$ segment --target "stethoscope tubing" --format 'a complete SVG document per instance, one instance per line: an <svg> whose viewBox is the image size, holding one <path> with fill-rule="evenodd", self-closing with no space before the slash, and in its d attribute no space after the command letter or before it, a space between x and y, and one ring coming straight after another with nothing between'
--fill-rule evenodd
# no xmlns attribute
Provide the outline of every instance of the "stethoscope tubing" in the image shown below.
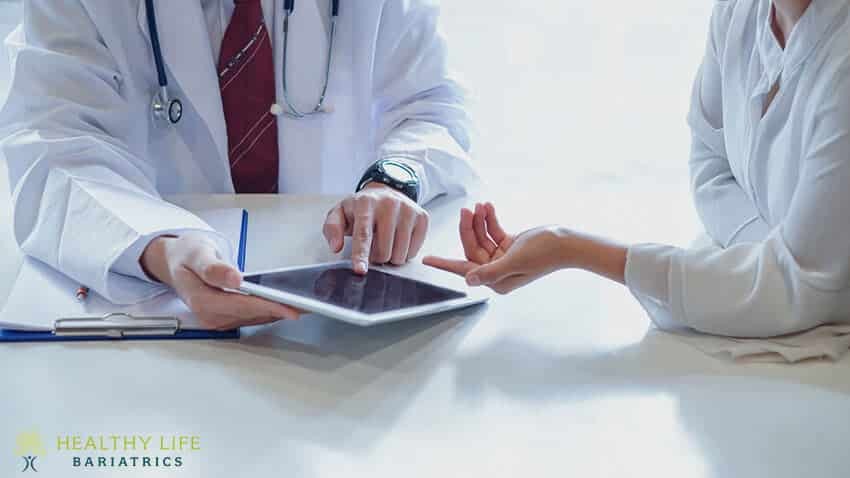
<svg viewBox="0 0 850 478"><path fill-rule="evenodd" d="M317 104L311 111L305 112L299 110L290 98L287 83L287 56L289 40L289 22L295 8L295 0L284 0L284 7L282 83L283 95L288 111L282 111L285 116L295 119L303 119L311 116L328 113L324 105L326 100L330 82L330 78L336 33L336 22L339 15L340 0L331 0L329 41L323 86ZM168 82L157 24L154 0L145 0L148 27L159 88L153 99L152 106L155 119L160 119L173 125L178 123L182 117L182 104L179 99L170 99L168 88ZM180 114L175 116L171 115L173 102L177 104Z"/></svg>
<svg viewBox="0 0 850 478"><path fill-rule="evenodd" d="M289 111L283 112L287 117L301 119L316 115L328 113L324 108L330 81L330 72L332 67L332 63L336 33L336 22L338 14L338 0L333 3L337 6L333 8L330 22L329 43L325 68L325 75L323 85L318 102L311 111L305 112L300 111L294 104L290 98L287 83L287 60L289 37L289 23L291 12L287 9L284 19L283 32L282 84L283 98Z"/></svg>
<svg viewBox="0 0 850 478"><path fill-rule="evenodd" d="M158 79L158 83L161 88L167 88L168 84L167 76L165 70L157 24L154 4L154 0L145 0L147 12L147 21L150 38L152 46L154 60Z"/></svg>

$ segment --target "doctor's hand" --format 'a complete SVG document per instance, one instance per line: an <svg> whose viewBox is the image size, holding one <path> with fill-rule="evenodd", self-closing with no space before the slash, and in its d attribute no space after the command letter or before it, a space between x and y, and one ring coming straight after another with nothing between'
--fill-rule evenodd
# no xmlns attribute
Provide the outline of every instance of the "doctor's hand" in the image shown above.
<svg viewBox="0 0 850 478"><path fill-rule="evenodd" d="M563 228L551 227L535 228L517 235L506 233L499 222L492 204L476 204L474 212L467 209L462 209L460 219L460 236L467 260L459 260L430 256L422 260L426 265L448 271L464 277L470 286L484 285L501 294L506 294L563 267L569 267L571 263L568 244L571 234Z"/></svg>
<svg viewBox="0 0 850 478"><path fill-rule="evenodd" d="M222 289L238 289L242 281L241 273L222 259L214 244L201 234L188 234L179 237L165 236L154 239L146 248L140 260L144 271L153 278L173 288L177 294L192 311L203 326L215 329L226 330L243 326L256 325L284 319L298 319L299 311L283 305L257 298L235 293L226 292Z"/></svg>
<svg viewBox="0 0 850 478"><path fill-rule="evenodd" d="M369 263L401 265L417 255L424 242L429 222L429 215L424 209L400 192L388 186L376 182L368 185L360 192L350 196L341 202L328 213L323 230L324 235L331 249L336 253L340 252L344 245L344 237L352 236L352 262L354 271L359 274L367 274Z"/></svg>

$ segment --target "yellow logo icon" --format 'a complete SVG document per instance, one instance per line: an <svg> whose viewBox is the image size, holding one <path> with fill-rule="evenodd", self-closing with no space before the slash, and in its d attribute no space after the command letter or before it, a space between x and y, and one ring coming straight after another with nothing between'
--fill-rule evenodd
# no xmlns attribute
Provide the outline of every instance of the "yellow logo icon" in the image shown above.
<svg viewBox="0 0 850 478"><path fill-rule="evenodd" d="M34 455L46 455L46 450L44 447L39 433L35 432L22 432L17 435L16 442L16 449L15 453L17 456Z"/></svg>
<svg viewBox="0 0 850 478"><path fill-rule="evenodd" d="M36 457L46 454L46 450L43 444L39 433L33 431L19 433L16 438L15 455L22 457L25 463L22 472L28 471L37 472L36 466Z"/></svg>

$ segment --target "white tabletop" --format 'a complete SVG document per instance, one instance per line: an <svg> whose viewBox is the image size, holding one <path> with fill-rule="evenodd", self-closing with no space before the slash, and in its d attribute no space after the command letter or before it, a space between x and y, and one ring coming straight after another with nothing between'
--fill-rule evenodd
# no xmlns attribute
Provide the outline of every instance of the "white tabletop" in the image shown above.
<svg viewBox="0 0 850 478"><path fill-rule="evenodd" d="M451 476L740 476L755 477L846 476L846 451L850 438L850 366L849 361L795 365L737 364L709 357L667 335L649 330L647 319L625 290L588 276L567 271L469 313L365 329L316 318L248 331L240 342L172 342L21 344L0 346L0 476L15 476L25 462L13 453L17 433L37 431L48 452L39 458L40 476L68 476L85 471L71 467L72 452L56 452L57 435L199 435L201 451L184 452L182 468L157 469L153 476L239 476L348 477ZM183 198L178 202L191 207L243 206L251 211L248 269L328 260L318 227L332 198L283 197ZM426 249L456 252L455 212L463 200L438 205ZM151 470L131 469L125 475L105 467L93 476L148 476ZM412 263L404 273L439 276ZM134 453L99 452L101 456L128 456Z"/></svg>

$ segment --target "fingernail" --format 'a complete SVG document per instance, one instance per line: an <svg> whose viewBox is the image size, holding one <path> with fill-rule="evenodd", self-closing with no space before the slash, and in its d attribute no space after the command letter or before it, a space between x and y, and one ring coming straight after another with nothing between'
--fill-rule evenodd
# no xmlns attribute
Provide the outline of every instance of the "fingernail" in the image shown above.
<svg viewBox="0 0 850 478"><path fill-rule="evenodd" d="M480 285L480 279L478 275L472 274L467 277L467 281L468 285L472 286L476 286Z"/></svg>
<svg viewBox="0 0 850 478"><path fill-rule="evenodd" d="M357 272L365 274L368 270L368 264L364 261L358 261L356 264L355 269Z"/></svg>

